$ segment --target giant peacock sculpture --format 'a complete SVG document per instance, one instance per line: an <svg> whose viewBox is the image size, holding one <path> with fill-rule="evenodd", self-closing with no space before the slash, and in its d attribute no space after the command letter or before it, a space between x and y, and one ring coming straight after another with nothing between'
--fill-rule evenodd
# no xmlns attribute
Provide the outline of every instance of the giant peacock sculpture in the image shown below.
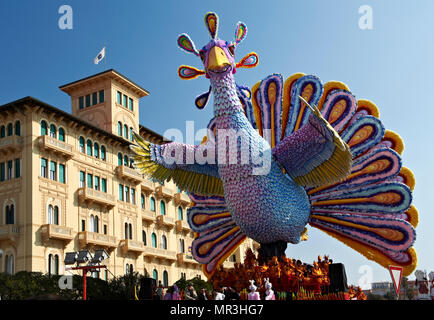
<svg viewBox="0 0 434 320"><path fill-rule="evenodd" d="M263 255L282 255L288 243L296 244L306 239L306 224L318 228L386 268L390 265L402 265L407 276L416 268L417 258L413 246L418 218L417 210L411 203L415 180L411 171L402 166L400 155L404 149L401 137L383 127L376 105L368 100L357 100L344 83L334 81L323 84L317 76L296 73L284 81L280 74L273 74L249 88L235 84L234 75L238 68L249 68L257 65L258 57L253 51L236 64L234 58L236 48L246 35L247 29L244 23L237 23L234 43L218 39L218 16L214 13L206 13L205 23L212 40L199 51L187 34L180 34L177 44L186 51L201 58L205 70L182 65L177 72L182 79L193 79L204 74L210 81L209 91L197 97L195 103L198 108L204 108L212 92L214 96L214 117L208 125L208 135L200 145L193 146L176 142L158 145L147 142L135 133L136 145L130 146L135 153L135 166L144 173L160 181L172 180L182 189L189 192L193 205L188 211L188 222L196 236L191 248L195 259L202 264L204 272L209 278L219 265L248 237L260 243Z"/></svg>

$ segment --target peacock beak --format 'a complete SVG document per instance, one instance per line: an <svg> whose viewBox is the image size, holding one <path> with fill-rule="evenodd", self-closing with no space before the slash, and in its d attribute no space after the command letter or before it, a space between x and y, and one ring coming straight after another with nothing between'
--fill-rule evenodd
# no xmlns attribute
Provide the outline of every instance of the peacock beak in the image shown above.
<svg viewBox="0 0 434 320"><path fill-rule="evenodd" d="M217 46L214 46L209 52L207 69L209 70L216 71L220 71L225 68L231 65L223 49Z"/></svg>

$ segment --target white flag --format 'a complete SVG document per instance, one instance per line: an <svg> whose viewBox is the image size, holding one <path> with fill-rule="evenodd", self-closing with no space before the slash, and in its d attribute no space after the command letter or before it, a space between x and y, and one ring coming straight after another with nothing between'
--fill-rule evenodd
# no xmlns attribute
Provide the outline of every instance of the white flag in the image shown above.
<svg viewBox="0 0 434 320"><path fill-rule="evenodd" d="M103 48L94 59L94 64L99 64L99 63L103 58L104 60L105 54L105 47L103 47Z"/></svg>

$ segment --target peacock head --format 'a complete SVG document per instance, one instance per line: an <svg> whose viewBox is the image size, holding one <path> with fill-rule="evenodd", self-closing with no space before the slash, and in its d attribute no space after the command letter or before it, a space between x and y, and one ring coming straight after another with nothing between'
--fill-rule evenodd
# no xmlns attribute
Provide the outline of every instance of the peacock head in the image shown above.
<svg viewBox="0 0 434 320"><path fill-rule="evenodd" d="M250 68L255 67L258 63L258 57L256 53L252 52L248 54L237 63L235 61L235 51L237 46L245 37L247 33L247 28L245 24L241 22L237 23L235 34L235 38L233 42L228 42L217 38L218 30L218 17L216 13L208 12L205 16L205 25L212 39L201 50L197 50L193 42L187 34L181 34L178 38L178 44L180 48L199 57L203 64L205 70L201 70L194 67L183 65L179 67L178 72L181 79L190 80L204 75L208 78L215 79L221 78L230 73L235 74L238 68ZM204 108L208 101L211 90L211 86L209 91L197 97L195 101L196 106L200 109Z"/></svg>

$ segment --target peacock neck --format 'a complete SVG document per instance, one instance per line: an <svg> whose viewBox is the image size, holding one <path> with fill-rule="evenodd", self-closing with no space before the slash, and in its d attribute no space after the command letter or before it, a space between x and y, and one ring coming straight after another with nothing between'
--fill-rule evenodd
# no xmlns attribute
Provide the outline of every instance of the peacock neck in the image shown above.
<svg viewBox="0 0 434 320"><path fill-rule="evenodd" d="M243 112L242 106L237 94L236 86L233 74L229 72L229 73L216 77L211 77L211 83L212 89L214 96L214 116L216 117L227 116L239 112Z"/></svg>

